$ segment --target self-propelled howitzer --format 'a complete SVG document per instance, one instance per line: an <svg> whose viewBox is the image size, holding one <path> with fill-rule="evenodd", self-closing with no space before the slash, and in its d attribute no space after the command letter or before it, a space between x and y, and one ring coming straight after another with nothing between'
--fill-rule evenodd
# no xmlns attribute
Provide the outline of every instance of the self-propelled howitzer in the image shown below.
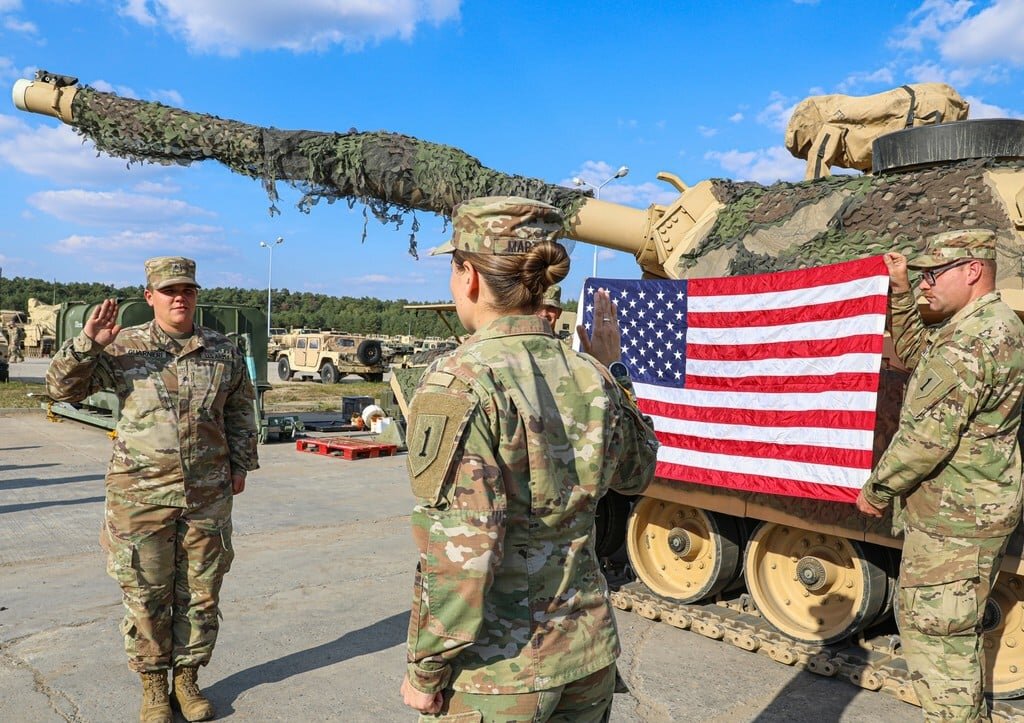
<svg viewBox="0 0 1024 723"><path fill-rule="evenodd" d="M302 206L339 199L364 202L377 217L388 220L418 209L448 216L456 204L473 196L515 194L550 202L564 211L568 235L581 241L632 253L646 276L669 278L726 276L807 267L901 249L913 256L928 235L957 228L992 228L998 233L998 285L1010 303L1024 312L1022 265L1024 221L1024 120L959 121L909 128L879 137L873 144L872 173L768 185L711 178L690 187L668 172L658 176L679 191L674 202L641 210L597 200L579 191L490 169L459 149L387 132L280 131L78 87L75 79L41 72L34 81L18 81L13 98L19 108L58 117L94 142L100 150L129 160L184 164L211 158L242 174L261 180L273 202L276 182L283 181L303 191ZM603 524L611 541L618 526L626 538L630 562L659 605L680 622L699 615L697 602L714 599L745 585L761 616L798 646L784 651L774 636L770 654L780 660L800 661L818 672L846 670L826 652L811 660L805 647L838 643L884 620L890 612L900 541L889 533L889 521L868 521L856 515L852 505L727 490L660 479L632 509L607 508ZM987 614L988 684L998 698L1024 696L1024 567L1019 536L1013 540ZM896 421L905 374L888 359L880 392L876 453L883 449ZM867 687L890 687L912 700L910 685L885 683L888 669L867 662L848 677ZM768 638L722 626L721 636L749 649L768 650ZM917 125L911 108L906 125Z"/></svg>

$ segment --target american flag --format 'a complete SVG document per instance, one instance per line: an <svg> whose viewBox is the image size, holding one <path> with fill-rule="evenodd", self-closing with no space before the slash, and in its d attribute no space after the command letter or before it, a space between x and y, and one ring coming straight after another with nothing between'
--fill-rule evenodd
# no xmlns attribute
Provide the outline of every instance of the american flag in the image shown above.
<svg viewBox="0 0 1024 723"><path fill-rule="evenodd" d="M623 362L629 367L641 410L653 417L660 445L657 477L753 491L852 503L871 470L876 406L887 305L888 273L881 256L827 266L759 275L681 280L622 280L595 278L586 280L579 305L582 325L589 331L593 323L593 293L600 288L607 289L616 305L622 337Z"/></svg>

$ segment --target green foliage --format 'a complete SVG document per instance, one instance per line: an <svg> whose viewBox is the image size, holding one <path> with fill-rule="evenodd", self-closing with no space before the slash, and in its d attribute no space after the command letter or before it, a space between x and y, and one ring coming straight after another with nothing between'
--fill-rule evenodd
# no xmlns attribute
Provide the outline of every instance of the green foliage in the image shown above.
<svg viewBox="0 0 1024 723"><path fill-rule="evenodd" d="M354 334L374 334L448 337L451 333L435 312L404 310L407 300L385 301L368 297L335 297L319 293L291 292L287 289L275 289L272 298L272 326L288 328L294 327L331 328ZM44 303L79 302L95 302L107 297L128 298L142 298L143 286L117 288L99 283L56 283L38 279L15 277L0 280L0 308L27 311L27 298L33 297ZM262 309L266 308L266 291L235 288L204 288L200 293L200 303L253 306ZM466 334L453 311L446 315L460 335Z"/></svg>

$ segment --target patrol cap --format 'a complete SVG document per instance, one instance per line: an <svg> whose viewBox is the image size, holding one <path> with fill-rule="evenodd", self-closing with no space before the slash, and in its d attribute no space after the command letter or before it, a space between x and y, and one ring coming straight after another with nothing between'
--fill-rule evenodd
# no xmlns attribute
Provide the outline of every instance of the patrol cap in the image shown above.
<svg viewBox="0 0 1024 723"><path fill-rule="evenodd" d="M561 290L559 284L555 284L550 286L546 289L541 302L540 306L550 306L560 310L563 309L561 302Z"/></svg>
<svg viewBox="0 0 1024 723"><path fill-rule="evenodd" d="M454 210L452 220L453 234L451 240L434 249L431 255L451 253L457 250L483 254L512 255L526 253L537 243L545 241L557 241L564 229L564 220L560 211L552 205L528 198L512 196L476 197L460 204Z"/></svg>
<svg viewBox="0 0 1024 723"><path fill-rule="evenodd" d="M151 258L145 261L145 270L148 287L156 290L179 284L187 284L200 288L195 279L195 261L185 257L167 256Z"/></svg>
<svg viewBox="0 0 1024 723"><path fill-rule="evenodd" d="M961 259L996 259L995 233L989 229L952 230L927 238L923 251L907 266L916 269L924 269L940 267Z"/></svg>

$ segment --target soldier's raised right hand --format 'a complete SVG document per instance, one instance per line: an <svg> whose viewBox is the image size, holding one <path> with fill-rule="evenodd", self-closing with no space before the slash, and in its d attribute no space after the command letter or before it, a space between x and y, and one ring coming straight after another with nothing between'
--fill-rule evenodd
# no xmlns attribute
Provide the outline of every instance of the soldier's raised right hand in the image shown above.
<svg viewBox="0 0 1024 723"><path fill-rule="evenodd" d="M887 252L883 258L889 273L891 290L895 293L902 293L910 291L910 285L908 271L907 259L902 253L896 252Z"/></svg>
<svg viewBox="0 0 1024 723"><path fill-rule="evenodd" d="M121 325L117 323L118 302L114 298L105 300L92 311L83 328L85 335L98 344L105 347L113 341L121 330Z"/></svg>

